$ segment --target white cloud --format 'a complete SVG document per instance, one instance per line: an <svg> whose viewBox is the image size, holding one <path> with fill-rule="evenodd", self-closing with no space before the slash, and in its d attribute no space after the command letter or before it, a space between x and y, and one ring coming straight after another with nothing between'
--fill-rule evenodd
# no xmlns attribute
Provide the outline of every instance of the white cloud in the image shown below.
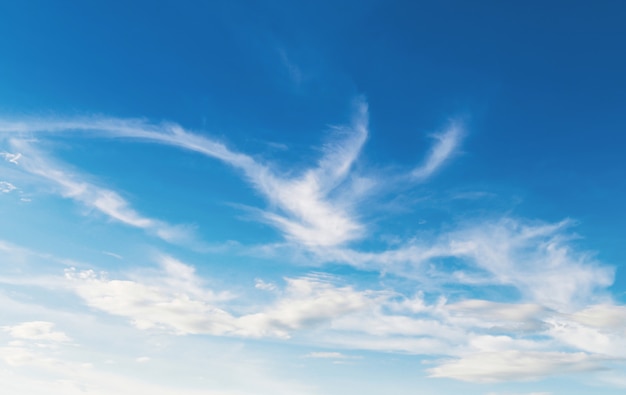
<svg viewBox="0 0 626 395"><path fill-rule="evenodd" d="M338 331L332 333L316 334L315 342L325 347L334 347L338 348L375 351L383 353L397 353L419 355L451 355L454 348L447 339L436 338L428 336L399 336L389 335L385 336L365 334L358 332L344 332Z"/></svg>
<svg viewBox="0 0 626 395"><path fill-rule="evenodd" d="M290 336L290 332L329 323L343 316L365 309L375 301L366 293L357 291L350 287L337 287L327 280L314 277L307 277L303 278L286 278L287 285L284 294L276 303L265 308L261 312L249 314L239 318L237 334L256 337L263 336L276 336L285 338Z"/></svg>
<svg viewBox="0 0 626 395"><path fill-rule="evenodd" d="M471 228L450 234L447 247L451 256L459 257L467 260L478 268L487 271L491 277L489 281L497 284L512 285L523 293L526 297L547 307L567 310L575 306L588 303L594 299L597 291L609 286L613 280L614 270L597 262L590 253L578 251L568 243L568 236L564 231L569 224L568 220L555 224L530 224L510 219Z"/></svg>
<svg viewBox="0 0 626 395"><path fill-rule="evenodd" d="M14 164L19 164L18 160L19 161L22 155L20 154L22 153L16 153L16 154L5 152L0 152L0 156L1 156L7 161Z"/></svg>
<svg viewBox="0 0 626 395"><path fill-rule="evenodd" d="M312 352L304 356L310 358L332 359L345 359L354 358L353 356L349 356L339 352Z"/></svg>
<svg viewBox="0 0 626 395"><path fill-rule="evenodd" d="M205 288L195 274L193 268L170 257L161 257L162 273L154 277L143 276L135 280L112 280L89 271L67 273L76 291L90 306L109 313L130 318L134 325L142 329L159 328L173 331L180 334L197 333L232 336L289 338L295 333L303 333L312 328L317 328L314 344L386 351L401 351L419 354L464 355L462 360L487 356L492 352L538 352L553 349L558 342L594 354L625 355L618 334L619 319L610 318L612 311L621 312L621 307L604 305L589 307L571 314L565 314L540 303L511 302L507 303L470 299L450 303L441 298L433 304L425 303L423 294L408 298L391 291L356 290L350 286L337 286L334 279L319 275L287 279L284 288L257 280L255 288L272 290L277 296L276 300L265 305L251 306L249 311L237 315L230 311L228 300ZM608 317L602 323L614 332L603 334L578 322L590 316ZM485 364L483 379L488 380L490 369L494 365ZM499 377L500 371L495 369L493 378ZM348 338L341 334L354 334ZM565 311L572 307L566 304Z"/></svg>
<svg viewBox="0 0 626 395"><path fill-rule="evenodd" d="M626 358L626 328L623 324L624 317L619 315L624 312L624 306L615 306L601 305L588 307L583 310L570 315L566 314L552 317L546 321L549 325L548 335L564 344L592 353L620 358ZM590 318L596 316L597 320L591 322Z"/></svg>
<svg viewBox="0 0 626 395"><path fill-rule="evenodd" d="M15 298L28 289L28 300L20 303L0 292L0 300L4 322L14 321L14 317L39 316L50 322L63 323L63 330L74 335L71 342L55 342L32 339L13 340L4 346L0 343L0 377L3 393L25 395L44 394L91 394L108 395L149 393L154 394L209 395L314 394L313 390L273 365L284 356L280 354L261 357L249 347L241 347L239 341L225 341L208 337L191 337L165 336L161 333L146 333L122 324L117 320L102 319L93 313L79 313L71 309L72 302L59 306L49 302L59 295L45 294L45 301L37 298L38 292L29 287L12 293ZM150 364L136 363L136 357L151 356ZM0 329L5 338L13 338ZM68 302L67 295L62 295L63 302Z"/></svg>
<svg viewBox="0 0 626 395"><path fill-rule="evenodd" d="M258 289L266 291L273 291L277 288L275 284L266 282L261 279L255 279L255 288Z"/></svg>
<svg viewBox="0 0 626 395"><path fill-rule="evenodd" d="M417 180L424 180L428 178L442 166L456 151L459 148L463 134L463 130L459 124L453 123L447 130L441 133L432 135L438 141L432 148L428 156L424 160L423 164L413 170L411 174L412 177Z"/></svg>
<svg viewBox="0 0 626 395"><path fill-rule="evenodd" d="M102 254L112 257L119 260L123 260L123 257L121 255L108 251L102 251Z"/></svg>
<svg viewBox="0 0 626 395"><path fill-rule="evenodd" d="M232 316L224 311L213 306L214 301L219 300L218 296L209 291L198 288L192 268L176 261L162 260L162 267L168 275L161 278L153 279L147 278L142 282L127 280L110 280L103 275L99 275L91 270L84 271L66 270L66 277L70 282L70 286L89 306L112 314L130 318L135 326L141 329L160 328L174 331L179 334L205 333L210 334L223 334L233 330Z"/></svg>
<svg viewBox="0 0 626 395"><path fill-rule="evenodd" d="M333 325L334 329L351 332L359 332L381 338L385 338L393 336L414 337L423 337L438 338L445 342L459 342L464 341L467 335L466 330L461 327L450 325L440 318L428 315L418 318L409 315L397 314L390 314L384 311L391 304L385 300L381 300L376 308L361 314L355 314L339 320ZM441 353L447 352L442 349Z"/></svg>
<svg viewBox="0 0 626 395"><path fill-rule="evenodd" d="M9 193L18 188L14 186L14 185L8 182L4 181L0 181L0 193Z"/></svg>
<svg viewBox="0 0 626 395"><path fill-rule="evenodd" d="M345 139L327 145L324 149L325 154L320 160L317 167L310 169L298 177L288 178L279 174L250 156L232 151L223 144L186 131L178 125L170 124L155 126L133 120L97 119L61 122L33 122L13 124L5 123L0 126L0 131L10 132L37 131L99 130L110 136L142 139L175 146L200 153L221 160L242 171L249 182L277 209L262 212L262 218L284 232L289 239L308 245L331 245L343 243L361 236L362 228L351 216L347 207L340 202L334 201L328 197L342 184L367 137L367 106L360 102L352 128L337 128L337 135L345 135ZM137 226L148 226L148 222L142 221L134 215L123 215L118 211L123 205L116 195L105 194L89 201L97 200L101 208ZM46 171L41 166L37 169L39 174L63 184L68 184L61 173ZM64 187L74 189L70 184Z"/></svg>
<svg viewBox="0 0 626 395"><path fill-rule="evenodd" d="M424 239L414 239L395 249L382 251L364 252L343 248L314 250L319 260L330 262L344 262L360 269L377 270L418 280L427 286L444 287L449 284L510 286L518 290L526 301L562 311L576 311L582 306L603 300L602 290L612 284L614 276L614 268L601 264L588 252L576 249L567 230L572 222L549 223L533 222L512 218L504 218L497 221L479 221ZM455 270L450 270L445 261L454 263Z"/></svg>
<svg viewBox="0 0 626 395"><path fill-rule="evenodd" d="M502 303L473 299L469 299L446 306L449 310L461 315L480 317L487 320L498 320L518 322L524 322L530 319L534 319L545 311L545 308L536 304L520 304Z"/></svg>
<svg viewBox="0 0 626 395"><path fill-rule="evenodd" d="M164 270L161 276L154 278L144 277L141 281L121 280L111 280L90 270L84 271L67 270L66 275L71 287L91 307L113 314L130 318L133 324L140 329L158 328L181 334L203 334L255 337L289 337L291 332L329 323L340 316L352 313L367 306L371 301L367 294L358 292L349 287L337 287L323 279L312 277L286 279L287 285L282 296L274 303L263 307L257 307L259 311L241 315L237 317L217 305L224 304L224 297L202 288L191 267L169 258L164 258L161 263Z"/></svg>
<svg viewBox="0 0 626 395"><path fill-rule="evenodd" d="M605 385L607 384L613 387L621 388L626 389L626 376L622 371L615 369L617 370L603 372L597 375L596 377L599 383Z"/></svg>
<svg viewBox="0 0 626 395"><path fill-rule="evenodd" d="M68 336L62 332L53 330L54 326L54 323L42 321L34 321L30 322L26 322L13 326L0 327L11 336L16 339L58 342L66 342L70 340Z"/></svg>
<svg viewBox="0 0 626 395"><path fill-rule="evenodd" d="M454 321L455 323L467 326L470 325L477 328L487 328L494 330L516 333L523 332L535 332L544 330L547 326L543 320L553 312L538 304L528 303L499 303L485 300L469 299L444 306L443 309L450 315L449 319Z"/></svg>
<svg viewBox="0 0 626 395"><path fill-rule="evenodd" d="M602 369L601 361L584 353L540 352L527 352L511 350L506 351L478 353L465 357L445 362L434 368L429 369L430 377L449 378L471 382L525 381L538 379L557 374L593 371Z"/></svg>
<svg viewBox="0 0 626 395"><path fill-rule="evenodd" d="M539 379L550 375L600 369L605 358L626 356L626 307L613 305L605 289L613 281L614 269L599 263L591 253L577 249L569 230L572 221L549 223L512 218L474 221L431 235L398 242L395 249L357 250L346 245L367 235L368 228L358 214L358 203L373 190L377 180L358 176L354 168L368 135L368 108L360 101L351 126L334 128L334 139L323 147L321 158L311 167L299 173L277 169L253 157L172 124L151 125L142 121L106 119L0 126L6 130L40 131L95 130L111 137L133 138L175 146L204 154L233 166L267 201L269 207L255 211L260 219L279 229L290 242L279 245L316 262L342 263L408 280L418 292L409 298L391 290L362 290L318 274L284 279L284 285L256 279L255 289L271 291L272 302L255 301L245 307L230 303L230 295L209 290L190 266L170 257L161 257L159 273L141 273L118 280L92 271L68 271L69 287L92 308L129 319L137 328L158 330L179 334L205 334L225 336L290 338L333 349L360 349L451 357L429 370L431 376L478 382ZM56 183L62 194L122 222L168 239L180 229L137 213L119 194L91 183L35 151L29 142L14 141L14 148L24 153L19 162L24 169ZM459 150L463 129L455 125L435 137L437 141L423 163L409 174L413 182L423 181L437 172ZM490 300L482 300L459 291L468 287L484 287ZM310 353L307 357L341 359L346 354L320 351ZM269 252L274 247L260 246Z"/></svg>
<svg viewBox="0 0 626 395"><path fill-rule="evenodd" d="M104 367L96 366L92 363L60 358L56 355L51 356L38 349L31 349L23 347L0 347L0 358L11 370L0 369L0 380L6 393L36 395L54 394L75 395L85 394L114 395L146 394L165 395L174 393L184 395L235 395L280 394L284 395L296 393L312 394L300 386L271 378L261 377L248 367L243 369L229 361L229 369L253 381L256 390L248 390L246 385L231 385L227 388L220 388L219 384L206 382L201 386L194 384L176 382L167 378L175 373L175 369L169 369L167 377L142 378L133 371L124 373L109 371ZM187 376L182 378L188 383L192 378ZM136 362L146 362L142 359Z"/></svg>
<svg viewBox="0 0 626 395"><path fill-rule="evenodd" d="M341 285L340 279L320 273L298 278L286 278L284 287L276 285L272 293L276 300L249 304L243 312L241 304L230 295L209 290L192 267L168 256L159 256L160 270L133 271L126 279L110 279L107 275L88 270L67 272L68 287L94 309L127 318L139 329L178 334L208 334L217 336L294 338L309 345L346 350L355 349L443 356L454 358L440 363L430 371L433 376L480 382L535 379L555 374L597 369L607 357L624 357L623 328L619 320L611 319L612 312L621 312L621 306L597 305L566 314L535 303L505 302L471 299L449 303L442 297L427 303L423 292L407 298L396 292L381 290L359 290L349 285ZM309 357L339 359L340 352L313 351ZM578 322L598 315L602 317L595 326ZM558 353L564 344L570 349L587 352ZM56 333L49 328L44 333Z"/></svg>
<svg viewBox="0 0 626 395"><path fill-rule="evenodd" d="M19 167L52 182L54 186L58 188L61 195L79 202L88 207L96 210L115 220L130 226L143 229L169 242L178 243L187 243L193 238L188 227L168 224L162 221L143 216L133 209L128 202L115 191L100 187L86 180L84 176L66 169L61 165L38 151L28 141L12 139L10 144L24 153Z"/></svg>
<svg viewBox="0 0 626 395"><path fill-rule="evenodd" d="M283 49L279 49L278 51L282 65L284 66L288 73L291 80L297 88L303 83L304 77L302 70L287 56L287 52Z"/></svg>
<svg viewBox="0 0 626 395"><path fill-rule="evenodd" d="M262 220L279 229L287 239L309 247L326 247L342 245L361 238L366 234L366 228L359 220L356 204L374 187L374 180L352 174L352 169L368 136L368 106L362 98L355 103L356 110L350 126L334 127L333 131L336 138L325 145L322 150L323 154L316 165L296 175L289 171L280 171L249 156L232 150L221 143L187 131L175 124L152 125L140 120L130 120L91 118L65 121L59 120L48 121L34 120L23 122L0 122L0 132L10 133L39 132L64 132L81 130L98 131L109 137L133 138L175 146L221 160L242 172L248 182L270 202L269 208L258 211ZM457 124L445 132L434 136L437 142L423 165L412 173L414 179L423 180L435 172L451 155L460 144L461 128ZM134 226L149 226L135 215L120 212L124 205L116 195L105 194L96 198L100 209L121 220L139 224ZM168 228L160 228L160 233L165 239ZM44 172L44 176L51 176L50 172Z"/></svg>
<svg viewBox="0 0 626 395"><path fill-rule="evenodd" d="M593 305L572 314L570 318L574 321L589 326L599 328L605 328L622 329L626 328L626 306L621 306L605 304L601 304L599 305Z"/></svg>

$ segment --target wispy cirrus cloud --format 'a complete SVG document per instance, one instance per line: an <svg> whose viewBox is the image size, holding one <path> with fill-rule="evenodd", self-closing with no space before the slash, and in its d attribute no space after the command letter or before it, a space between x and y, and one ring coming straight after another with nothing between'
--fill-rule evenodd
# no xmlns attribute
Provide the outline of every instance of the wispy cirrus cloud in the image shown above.
<svg viewBox="0 0 626 395"><path fill-rule="evenodd" d="M601 291L613 283L615 269L598 262L591 253L577 249L571 242L572 237L568 229L574 224L568 220L555 223L549 223L506 217L497 220L486 220L472 221L457 228L428 237L412 239L395 248L367 252L344 248L315 250L318 259L324 262L343 262L361 269L381 271L420 281L426 286L432 284L440 288L450 284L464 284L470 286L494 285L511 287L521 293L527 301L535 302L550 308L565 309L576 308L591 303L601 302L604 296ZM563 280L563 273L568 273L567 279ZM453 265L454 270L450 269L448 264Z"/></svg>
<svg viewBox="0 0 626 395"><path fill-rule="evenodd" d="M287 72L289 77L291 81L296 87L300 87L305 80L305 76L301 69L288 55L286 50L280 47L277 51L279 56L280 62L281 64Z"/></svg>
<svg viewBox="0 0 626 395"><path fill-rule="evenodd" d="M21 153L16 153L16 154L5 152L0 152L0 156L4 158L7 161L14 164L19 164L18 160L19 161L21 157Z"/></svg>
<svg viewBox="0 0 626 395"><path fill-rule="evenodd" d="M98 186L87 180L87 177L79 173L68 169L61 164L35 148L30 141L15 139L11 139L10 144L13 149L20 152L20 158L19 167L50 182L62 196L79 202L89 208L94 209L112 219L130 226L143 229L166 241L176 243L189 243L193 237L188 226L177 225L170 225L163 221L147 217L140 214L122 197L116 192L110 189Z"/></svg>
<svg viewBox="0 0 626 395"><path fill-rule="evenodd" d="M322 147L322 155L315 165L295 175L281 169L277 169L250 156L231 149L222 143L188 131L178 125L170 123L156 125L140 120L129 120L105 118L88 118L69 120L33 120L13 122L5 121L0 122L0 133L29 135L35 133L55 133L85 130L98 132L105 136L143 140L169 145L196 152L222 161L241 171L245 179L267 199L269 207L257 211L260 219L279 229L287 239L307 247L326 247L343 245L349 242L360 239L366 234L367 228L359 219L358 202L373 188L377 181L373 178L354 175L352 170L368 137L368 106L364 99L360 98L354 103L355 110L350 125L332 127L334 138ZM447 131L434 135L437 142L422 165L411 172L409 178L416 181L423 181L429 177L447 161L459 147L462 133L460 125L455 124ZM108 202L107 207L113 205L122 206L114 197L108 196L100 200ZM127 212L126 219L132 222L139 219ZM116 209L113 213L121 214Z"/></svg>
<svg viewBox="0 0 626 395"><path fill-rule="evenodd" d="M464 132L462 126L458 123L452 123L445 131L432 135L436 142L431 149L428 155L420 166L416 167L410 174L413 179L421 181L427 179L447 162L458 149L462 140Z"/></svg>
<svg viewBox="0 0 626 395"><path fill-rule="evenodd" d="M5 181L0 181L0 192L3 193L9 193L17 189L14 185L9 182Z"/></svg>

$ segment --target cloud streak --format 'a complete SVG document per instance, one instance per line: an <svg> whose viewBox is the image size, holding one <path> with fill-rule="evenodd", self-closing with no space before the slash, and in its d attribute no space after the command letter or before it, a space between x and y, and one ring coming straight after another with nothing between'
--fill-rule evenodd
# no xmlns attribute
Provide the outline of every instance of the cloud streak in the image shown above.
<svg viewBox="0 0 626 395"><path fill-rule="evenodd" d="M143 229L166 241L174 243L186 243L193 239L189 229L183 226L174 226L159 220L143 216L133 209L128 202L115 191L98 186L86 180L85 176L69 170L33 147L31 142L25 140L11 139L10 143L13 149L20 152L21 159L19 163L20 168L32 174L39 176L52 183L62 196L77 201L90 208L98 211L112 219L130 226Z"/></svg>
<svg viewBox="0 0 626 395"><path fill-rule="evenodd" d="M352 171L369 134L368 125L369 113L367 103L361 97L354 103L355 110L350 125L331 128L335 138L323 146L321 157L314 166L296 175L280 171L245 154L233 150L218 141L187 131L178 125L170 123L155 125L139 120L128 120L101 118L91 118L71 120L40 120L16 122L0 121L0 133L11 135L19 134L66 133L73 131L95 131L105 136L148 141L177 147L202 154L219 160L239 170L247 181L268 201L270 207L258 211L261 220L280 230L288 240L309 247L329 247L343 245L362 238L366 233L366 226L359 221L356 203L373 188L374 180L355 176ZM437 141L423 165L412 171L410 178L419 181L427 179L448 160L460 144L461 126L455 125L448 130L434 136ZM124 205L116 195L102 193L100 197L89 199L111 216L139 227L150 227L147 223L134 214L123 209ZM47 178L55 178L68 188L73 187L57 173L44 172L40 169L37 173Z"/></svg>
<svg viewBox="0 0 626 395"><path fill-rule="evenodd" d="M42 321L33 321L31 322L26 322L13 326L8 326L0 327L2 329L15 339L57 342L67 342L71 339L64 333L59 331L53 331L54 323Z"/></svg>
<svg viewBox="0 0 626 395"><path fill-rule="evenodd" d="M547 223L507 217L495 221L477 220L431 237L415 238L396 248L367 252L344 248L315 250L317 258L323 262L343 262L360 269L380 271L416 280L427 286L445 287L454 284L473 286L492 285L510 287L521 293L525 299L551 308L562 309L576 308L591 303L601 302L603 297L601 291L613 283L615 269L595 260L593 254L578 250L570 242L571 236L567 231L572 225L572 221L567 220L556 223ZM563 277L563 273L568 273L567 279Z"/></svg>
<svg viewBox="0 0 626 395"><path fill-rule="evenodd" d="M463 130L461 125L457 123L453 123L447 130L432 136L436 141L422 164L414 169L411 173L412 178L419 181L423 181L431 176L449 160L459 147L463 136Z"/></svg>
<svg viewBox="0 0 626 395"><path fill-rule="evenodd" d="M522 381L535 380L557 374L575 373L601 370L602 366L597 359L583 353L535 352L504 351L502 352L482 353L445 363L429 370L431 377L442 378L452 378L464 381L486 383L504 381Z"/></svg>

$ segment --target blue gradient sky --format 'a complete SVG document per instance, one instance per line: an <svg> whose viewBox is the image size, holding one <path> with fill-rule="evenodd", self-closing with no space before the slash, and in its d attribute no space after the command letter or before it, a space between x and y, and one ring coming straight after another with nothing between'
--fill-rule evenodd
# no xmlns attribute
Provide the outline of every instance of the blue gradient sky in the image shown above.
<svg viewBox="0 0 626 395"><path fill-rule="evenodd" d="M626 92L626 6L621 2L533 1L516 4L493 1L384 2L367 0L339 2L236 1L190 2L0 2L0 380L9 392L23 394L274 394L323 395L354 393L509 395L622 394L626 385L626 254L623 247L626 162L623 158Z"/></svg>

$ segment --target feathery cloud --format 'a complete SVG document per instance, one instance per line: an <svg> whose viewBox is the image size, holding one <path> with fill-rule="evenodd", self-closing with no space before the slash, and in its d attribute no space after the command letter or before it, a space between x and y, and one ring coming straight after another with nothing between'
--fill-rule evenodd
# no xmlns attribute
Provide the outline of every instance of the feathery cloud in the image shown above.
<svg viewBox="0 0 626 395"><path fill-rule="evenodd" d="M18 160L19 161L22 155L20 154L22 153L16 153L16 154L5 152L0 152L0 156L4 158L7 161L14 164L19 164Z"/></svg>
<svg viewBox="0 0 626 395"><path fill-rule="evenodd" d="M420 181L427 179L443 165L456 151L459 147L463 136L463 130L460 124L453 123L448 129L441 133L435 134L432 137L437 141L422 164L414 169L411 173L411 177Z"/></svg>
<svg viewBox="0 0 626 395"><path fill-rule="evenodd" d="M85 176L64 168L61 164L34 148L31 143L25 140L11 139L10 143L12 147L21 152L21 159L19 166L26 171L50 181L57 188L62 196L79 202L88 207L96 210L115 220L130 226L143 229L166 241L176 243L185 243L193 238L188 227L177 225L171 225L159 220L143 216L133 209L128 202L115 191L98 186L86 180Z"/></svg>
<svg viewBox="0 0 626 395"><path fill-rule="evenodd" d="M418 280L426 284L437 284L440 288L450 284L510 286L519 291L528 300L550 308L565 309L576 309L587 304L599 302L603 293L598 293L613 283L614 269L595 260L593 254L578 250L572 244L567 229L572 226L572 221L567 220L556 223L546 223L506 217L496 221L476 221L428 238L411 240L394 249L366 252L347 248L315 249L316 257L324 262L343 262L364 270L376 270ZM445 261L454 263L455 270L450 270ZM563 272L568 273L567 278L562 277Z"/></svg>
<svg viewBox="0 0 626 395"><path fill-rule="evenodd" d="M366 228L359 220L356 204L372 187L365 178L351 176L351 171L368 137L368 106L364 99L360 98L355 101L355 111L350 125L332 128L336 138L325 145L322 150L323 154L314 166L295 176L287 175L250 156L233 150L218 141L187 131L178 125L170 123L156 125L140 120L128 120L105 118L89 118L69 120L37 120L14 122L0 121L0 132L11 135L34 133L53 133L76 131L94 131L108 137L129 138L165 144L200 153L224 162L241 171L246 180L268 200L269 207L258 211L262 220L279 229L287 239L310 248L339 246L361 238L366 234ZM461 127L455 124L446 132L434 135L437 142L422 166L414 170L410 176L415 180L422 181L429 177L453 154L460 144ZM125 216L120 209L123 204L115 195L106 194L97 199L103 207L121 220L142 227L149 227L148 223L127 212ZM162 228L160 232L163 238L169 237L168 229ZM42 176L51 177L50 172L39 172Z"/></svg>

